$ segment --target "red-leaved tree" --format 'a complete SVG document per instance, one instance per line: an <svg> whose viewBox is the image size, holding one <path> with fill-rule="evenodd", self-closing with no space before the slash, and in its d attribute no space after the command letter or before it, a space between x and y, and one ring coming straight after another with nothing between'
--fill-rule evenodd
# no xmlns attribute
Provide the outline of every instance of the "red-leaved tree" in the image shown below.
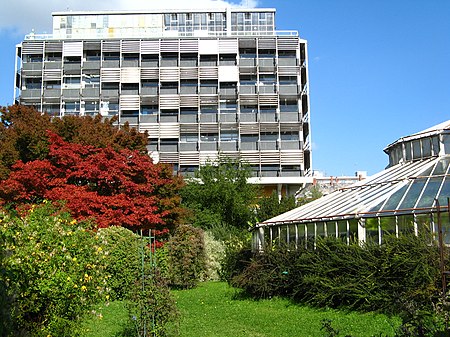
<svg viewBox="0 0 450 337"><path fill-rule="evenodd" d="M117 151L110 148L96 148L92 146L66 142L56 134L49 132L49 154L45 159L30 161L26 163L19 161L13 166L9 178L3 181L0 187L1 204L9 204L16 207L48 200L53 201L63 201L74 218L79 219L93 218L99 227L122 226L133 230L142 229L155 229L156 235L160 237L169 232L180 219L183 213L178 193L182 185L182 179L173 176L170 167L159 164L155 165L147 155L143 155L136 151L125 149Z"/></svg>

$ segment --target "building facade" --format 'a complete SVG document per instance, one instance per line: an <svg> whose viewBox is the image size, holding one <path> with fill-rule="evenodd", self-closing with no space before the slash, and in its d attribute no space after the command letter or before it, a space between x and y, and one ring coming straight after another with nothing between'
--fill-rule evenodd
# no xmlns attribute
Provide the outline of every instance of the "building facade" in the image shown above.
<svg viewBox="0 0 450 337"><path fill-rule="evenodd" d="M311 182L311 151L307 59L307 42L300 38L297 31L275 31L275 9L236 9L228 8L217 10L134 12L53 12L53 33L48 35L30 34L17 46L16 56L15 103L33 106L54 116L100 114L106 118L118 115L120 124L128 123L142 132L147 131L149 136L149 151L153 160L173 164L174 170L188 176L202 164L219 156L240 157L251 165L255 182L274 187L290 194L306 182Z"/></svg>

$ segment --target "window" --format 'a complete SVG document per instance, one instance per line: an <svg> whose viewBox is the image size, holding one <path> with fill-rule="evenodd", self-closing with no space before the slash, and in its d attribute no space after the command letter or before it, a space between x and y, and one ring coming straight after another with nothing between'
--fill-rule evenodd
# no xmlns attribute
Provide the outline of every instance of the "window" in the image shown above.
<svg viewBox="0 0 450 337"><path fill-rule="evenodd" d="M203 133L205 134L201 134L200 139L204 142L214 142L218 141L218 134L216 133Z"/></svg>
<svg viewBox="0 0 450 337"><path fill-rule="evenodd" d="M62 54L60 53L46 53L46 61L51 62L62 61Z"/></svg>
<svg viewBox="0 0 450 337"><path fill-rule="evenodd" d="M106 61L119 61L120 59L120 54L118 53L112 52L110 53L104 53L103 56L103 60Z"/></svg>
<svg viewBox="0 0 450 337"><path fill-rule="evenodd" d="M144 115L153 115L157 114L158 110L158 106L156 105L143 105L141 108L141 114Z"/></svg>
<svg viewBox="0 0 450 337"><path fill-rule="evenodd" d="M237 131L221 131L220 138L221 141L224 142L233 141L237 141L238 137L238 135Z"/></svg>
<svg viewBox="0 0 450 337"><path fill-rule="evenodd" d="M95 51L90 50L86 51L86 61L100 61L101 59L101 52L99 51Z"/></svg>
<svg viewBox="0 0 450 337"><path fill-rule="evenodd" d="M87 74L83 75L83 80L85 84L85 87L94 88L99 88L100 86L100 75L92 75Z"/></svg>
<svg viewBox="0 0 450 337"><path fill-rule="evenodd" d="M43 56L41 55L27 55L24 57L24 61L27 62L33 63L36 62L42 62L43 58Z"/></svg>
<svg viewBox="0 0 450 337"><path fill-rule="evenodd" d="M196 133L187 133L183 134L184 133L180 134L180 141L183 142L198 142L198 134Z"/></svg>
<svg viewBox="0 0 450 337"><path fill-rule="evenodd" d="M282 132L281 135L281 140L284 141L299 141L299 136L298 132L288 131L290 132Z"/></svg>
<svg viewBox="0 0 450 337"><path fill-rule="evenodd" d="M68 113L75 112L79 112L80 110L80 102L65 102L64 104L65 112Z"/></svg>
<svg viewBox="0 0 450 337"><path fill-rule="evenodd" d="M69 64L81 64L81 57L75 56L67 56L65 57L64 58L64 63Z"/></svg>
<svg viewBox="0 0 450 337"><path fill-rule="evenodd" d="M41 87L42 81L41 83L41 78L27 78L25 81L25 88L28 89L40 89Z"/></svg>

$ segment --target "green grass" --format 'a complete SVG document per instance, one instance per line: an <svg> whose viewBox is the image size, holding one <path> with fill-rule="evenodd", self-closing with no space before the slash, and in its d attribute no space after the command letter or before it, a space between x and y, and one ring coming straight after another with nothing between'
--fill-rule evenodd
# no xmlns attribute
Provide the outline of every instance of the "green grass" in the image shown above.
<svg viewBox="0 0 450 337"><path fill-rule="evenodd" d="M239 299L238 291L221 282L208 282L199 285L196 289L173 291L181 314L180 329L180 337L284 337L329 336L321 328L323 319L331 320L333 328L340 331L339 336L351 335L352 337L389 336L394 336L394 328L400 325L400 319L392 318L378 314L367 314L334 310L316 309L293 304L288 300L278 298L257 301L249 299ZM88 330L83 337L107 337L120 336L127 322L127 313L125 303L117 301L101 309L102 318L92 316L83 323Z"/></svg>
<svg viewBox="0 0 450 337"><path fill-rule="evenodd" d="M215 337L240 337L287 336L285 337L328 336L322 329L322 320L327 319L332 320L332 326L340 332L339 336L366 337L383 334L383 336L394 336L394 330L400 323L400 319L392 318L378 314L366 314L333 310L321 310L293 304L287 300L278 298L267 300L236 299L236 290L221 282L200 284L198 288L186 291L174 291L181 314L180 331L182 337Z"/></svg>
<svg viewBox="0 0 450 337"><path fill-rule="evenodd" d="M85 332L82 337L108 337L119 336L124 330L128 321L128 313L126 307L126 303L123 301L115 301L106 306L104 305L97 308L96 313L88 316L83 323L83 329Z"/></svg>

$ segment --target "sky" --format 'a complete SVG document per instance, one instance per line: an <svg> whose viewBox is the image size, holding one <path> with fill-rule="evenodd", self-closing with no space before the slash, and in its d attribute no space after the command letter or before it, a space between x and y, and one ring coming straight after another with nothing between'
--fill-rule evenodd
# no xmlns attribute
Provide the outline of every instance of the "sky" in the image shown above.
<svg viewBox="0 0 450 337"><path fill-rule="evenodd" d="M0 2L0 102L0 106L10 105L13 101L15 47L32 28L37 33L50 33L52 29L51 12L70 10L124 10L162 8L187 8L208 8L234 6L276 8L276 30L297 30L302 38L308 40L308 59L313 169L330 176L354 175L356 171L365 171L371 175L383 170L388 163L388 157L382 150L397 139L420 131L450 119L450 0L250 0L246 1L182 0L41 0L16 0Z"/></svg>

